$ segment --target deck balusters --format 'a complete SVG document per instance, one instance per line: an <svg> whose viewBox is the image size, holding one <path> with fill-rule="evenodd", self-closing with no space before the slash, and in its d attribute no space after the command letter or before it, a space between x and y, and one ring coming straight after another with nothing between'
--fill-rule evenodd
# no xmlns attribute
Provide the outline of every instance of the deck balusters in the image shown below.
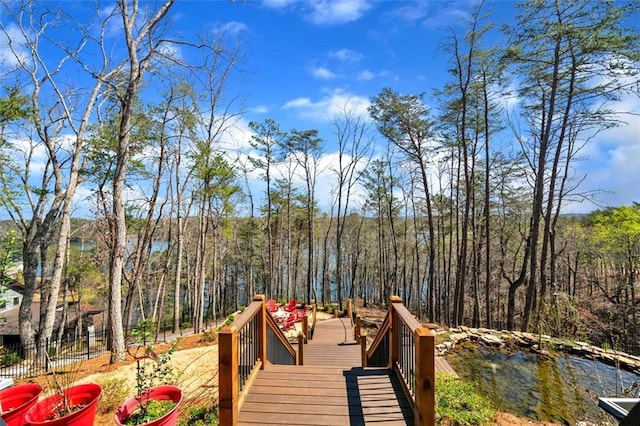
<svg viewBox="0 0 640 426"><path fill-rule="evenodd" d="M434 337L430 330L422 326L403 304L401 298L393 295L390 299L390 309L377 336L371 346L366 352L364 366L374 366L389 365L402 380L405 392L411 401L416 425L423 425L432 426L435 422L435 385ZM387 341L389 350L385 351L385 341Z"/></svg>
<svg viewBox="0 0 640 426"><path fill-rule="evenodd" d="M249 378L259 359L258 331L259 329L259 316L254 316L239 332L238 344L239 366L239 390L243 390L247 379Z"/></svg>
<svg viewBox="0 0 640 426"><path fill-rule="evenodd" d="M415 377L414 373L415 357L415 348L413 334L411 330L403 321L399 321L398 326L398 337L397 344L399 345L398 350L398 365L410 393L413 397L415 394Z"/></svg>

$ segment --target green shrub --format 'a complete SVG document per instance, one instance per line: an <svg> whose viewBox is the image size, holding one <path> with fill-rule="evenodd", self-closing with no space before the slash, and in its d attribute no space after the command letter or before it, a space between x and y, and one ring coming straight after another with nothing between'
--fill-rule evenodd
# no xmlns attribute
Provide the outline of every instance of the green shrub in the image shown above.
<svg viewBox="0 0 640 426"><path fill-rule="evenodd" d="M144 410L137 411L123 422L126 425L140 425L158 419L166 414L176 406L176 403L170 400L149 400Z"/></svg>
<svg viewBox="0 0 640 426"><path fill-rule="evenodd" d="M205 330L202 334L200 338L200 342L215 342L217 339L217 333L214 332L209 330Z"/></svg>
<svg viewBox="0 0 640 426"><path fill-rule="evenodd" d="M99 402L98 409L100 413L104 414L116 411L119 406L129 397L131 396L131 391L129 387L128 380L125 378L118 378L115 377L111 378L107 378L97 381L103 387L103 392Z"/></svg>
<svg viewBox="0 0 640 426"><path fill-rule="evenodd" d="M6 351L8 352L3 353L1 357L2 362L1 363L3 367L7 367L21 362L23 360L22 359L18 353L10 351Z"/></svg>
<svg viewBox="0 0 640 426"><path fill-rule="evenodd" d="M235 316L232 314L228 316L222 324L218 326L217 331L219 331L223 328L233 323Z"/></svg>
<svg viewBox="0 0 640 426"><path fill-rule="evenodd" d="M484 425L493 424L496 416L496 412L491 405L489 400L479 395L475 390L472 384L460 380L449 374L436 374L436 417L438 424L452 426L461 426Z"/></svg>
<svg viewBox="0 0 640 426"><path fill-rule="evenodd" d="M188 414L187 418L179 420L178 426L218 426L218 409L217 405L215 405L211 407L192 407L188 409Z"/></svg>

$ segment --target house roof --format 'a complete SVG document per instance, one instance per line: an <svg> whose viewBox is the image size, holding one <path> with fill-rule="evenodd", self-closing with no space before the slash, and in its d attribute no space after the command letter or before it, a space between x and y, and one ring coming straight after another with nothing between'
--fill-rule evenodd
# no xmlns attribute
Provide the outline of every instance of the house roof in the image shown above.
<svg viewBox="0 0 640 426"><path fill-rule="evenodd" d="M0 320L0 335L19 335L18 319L19 313L19 305L0 314L0 318L4 318L4 320ZM39 330L40 308L40 302L34 301L31 305L32 318L34 330L37 334ZM76 310L70 304L67 314L67 324L73 323L78 317ZM54 330L58 330L62 319L62 305L58 305L56 312L56 316L54 324ZM85 311L81 312L82 315L95 314L102 311Z"/></svg>

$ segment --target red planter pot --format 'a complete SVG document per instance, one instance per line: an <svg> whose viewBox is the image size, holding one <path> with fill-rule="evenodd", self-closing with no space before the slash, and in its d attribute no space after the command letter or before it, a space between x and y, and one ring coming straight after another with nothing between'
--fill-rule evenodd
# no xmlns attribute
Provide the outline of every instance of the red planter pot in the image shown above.
<svg viewBox="0 0 640 426"><path fill-rule="evenodd" d="M57 426L93 426L96 413L97 405L98 400L102 392L102 386L92 383L73 386L63 391L69 403L73 406L81 405L81 408L66 416L49 420L55 411L59 410L62 402L62 396L56 393L38 402L29 409L25 415L26 424L36 426L36 425Z"/></svg>
<svg viewBox="0 0 640 426"><path fill-rule="evenodd" d="M174 386L162 385L150 389L148 394L144 400L155 400L159 401L166 400L170 400L176 404L173 409L163 416L155 420L145 424L145 426L172 426L176 425L178 417L178 406L182 399L182 392L180 388ZM116 413L115 418L115 423L120 426L124 425L124 423L138 408L138 401L135 397L131 397L122 404Z"/></svg>
<svg viewBox="0 0 640 426"><path fill-rule="evenodd" d="M42 387L34 383L29 383L16 386L0 391L0 403L2 410L1 418L3 419L7 426L22 426L26 425L25 417L25 413L37 402L38 398L42 391Z"/></svg>

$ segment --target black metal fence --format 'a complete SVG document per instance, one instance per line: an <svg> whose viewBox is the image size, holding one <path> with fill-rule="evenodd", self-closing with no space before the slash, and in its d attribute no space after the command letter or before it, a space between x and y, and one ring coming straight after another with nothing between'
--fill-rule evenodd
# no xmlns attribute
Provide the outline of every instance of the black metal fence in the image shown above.
<svg viewBox="0 0 640 426"><path fill-rule="evenodd" d="M107 353L106 337L103 330L86 331L81 338L70 337L58 341L54 339L48 340L39 345L23 345L19 343L4 345L0 350L0 378L21 379L36 376L67 365L72 364L96 357Z"/></svg>

